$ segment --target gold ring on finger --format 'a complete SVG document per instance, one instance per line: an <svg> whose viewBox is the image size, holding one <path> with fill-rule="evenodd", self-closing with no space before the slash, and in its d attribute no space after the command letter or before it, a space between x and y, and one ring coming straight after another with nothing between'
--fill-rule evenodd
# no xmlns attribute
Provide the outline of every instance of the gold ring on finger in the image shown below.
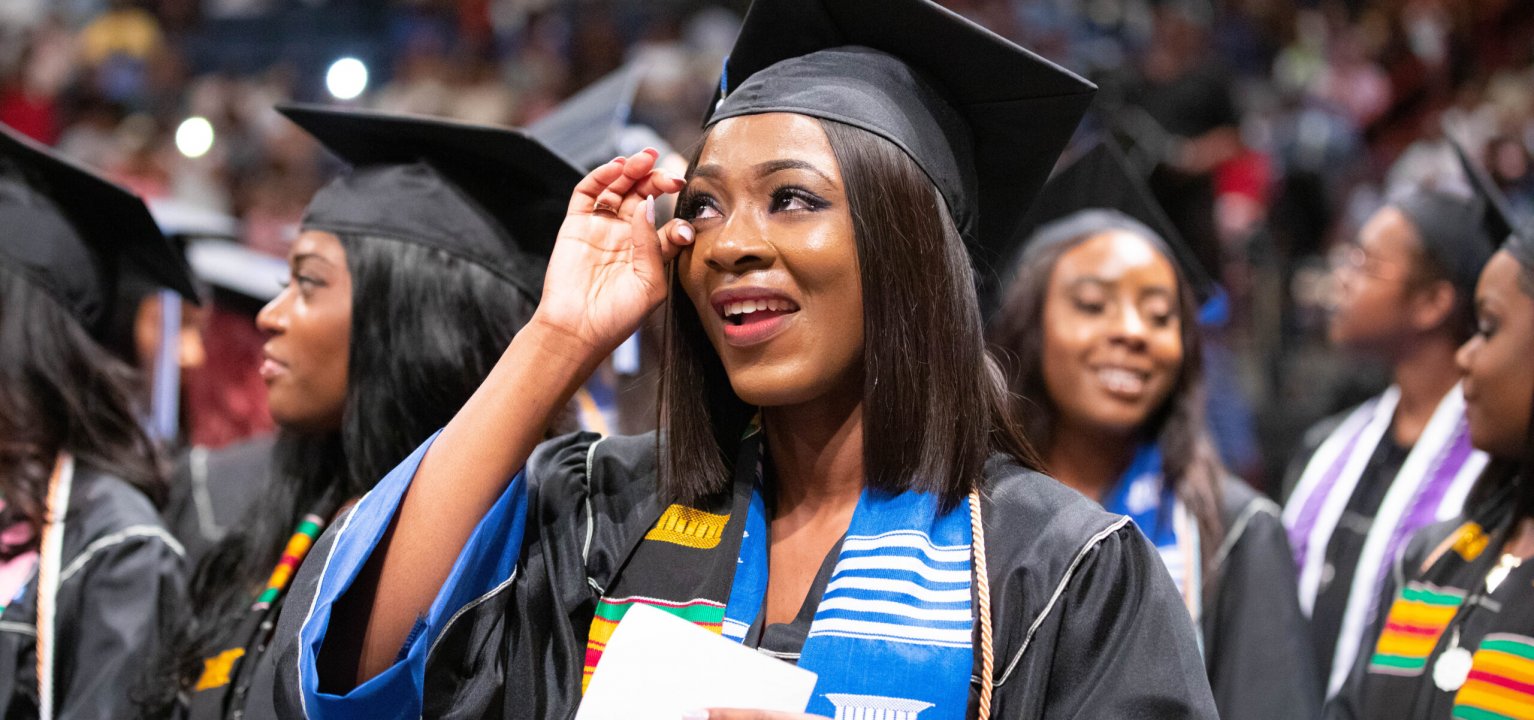
<svg viewBox="0 0 1534 720"><path fill-rule="evenodd" d="M594 205L592 211L593 214L600 213L607 213L616 216L617 214L617 209L613 206L598 200Z"/></svg>

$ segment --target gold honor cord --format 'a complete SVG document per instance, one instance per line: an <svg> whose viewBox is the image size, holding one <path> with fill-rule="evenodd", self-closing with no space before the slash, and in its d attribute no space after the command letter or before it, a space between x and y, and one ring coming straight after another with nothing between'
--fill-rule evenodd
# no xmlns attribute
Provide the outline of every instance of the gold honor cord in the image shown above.
<svg viewBox="0 0 1534 720"><path fill-rule="evenodd" d="M977 714L977 720L986 720L990 717L993 689L994 653L990 595L980 494L978 486L971 490L969 497L972 532L972 563L976 581L976 593L979 619L981 651L980 686Z"/></svg>

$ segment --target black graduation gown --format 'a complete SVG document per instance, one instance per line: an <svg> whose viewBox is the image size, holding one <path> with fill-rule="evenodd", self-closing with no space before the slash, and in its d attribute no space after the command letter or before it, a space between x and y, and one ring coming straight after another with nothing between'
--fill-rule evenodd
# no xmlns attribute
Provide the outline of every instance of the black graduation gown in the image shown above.
<svg viewBox="0 0 1534 720"><path fill-rule="evenodd" d="M1046 476L1019 468L999 456L988 463L983 503L995 639L993 718L1216 718L1188 614L1155 551L1126 518L1112 515ZM571 718L579 704L586 639L597 601L666 506L656 496L655 435L600 439L582 432L543 443L527 462L527 522L516 575L458 609L429 647L425 665L423 718ZM338 521L323 535L295 580L273 644L278 668L276 703L280 718L307 717L299 679L300 629L320 594L319 582L348 523Z"/></svg>
<svg viewBox="0 0 1534 720"><path fill-rule="evenodd" d="M154 657L163 615L183 609L185 575L182 549L164 527L149 499L121 480L85 467L77 467L65 523L58 603L55 673L55 717L61 720L118 719L134 715L131 694L142 676L144 658ZM36 582L30 582L23 594L0 615L0 715L9 720L37 718L36 633Z"/></svg>
<svg viewBox="0 0 1534 720"><path fill-rule="evenodd" d="M172 478L171 490L163 515L167 527L187 550L188 567L195 568L200 559L219 542L270 482L275 436L265 435L216 449L192 447L181 459Z"/></svg>
<svg viewBox="0 0 1534 720"><path fill-rule="evenodd" d="M269 652L273 634L284 600L280 598L267 609L249 613L224 636L226 641L221 646L241 653L238 658L228 657L226 680L215 687L192 691L184 704L178 707L173 716L179 720L274 720L277 716L272 702L276 668L274 655Z"/></svg>
<svg viewBox="0 0 1534 720"><path fill-rule="evenodd" d="M1512 521L1511 501L1492 502L1478 512L1425 527L1412 537L1381 592L1378 611L1346 683L1326 707L1326 720L1418 720L1534 718L1534 563L1527 561L1509 573L1493 593L1484 594L1486 572L1501 554L1501 544ZM1441 627L1419 671L1382 672L1374 658L1390 617L1389 612L1404 587L1423 588L1441 596L1464 596L1445 627ZM1438 660L1454 645L1474 653L1473 675L1459 691L1440 690L1434 678ZM1464 533L1466 522L1476 522L1484 531ZM1492 643L1500 643L1511 651L1492 651ZM1462 550L1477 554L1474 560L1465 561ZM1485 689L1501 684L1488 694Z"/></svg>
<svg viewBox="0 0 1534 720"><path fill-rule="evenodd" d="M1313 669L1314 658L1299 604L1293 560L1278 506L1244 483L1232 477L1222 484L1222 521L1227 533L1216 554L1201 618L1206 666L1220 716L1232 720L1311 718L1318 716L1323 692Z"/></svg>

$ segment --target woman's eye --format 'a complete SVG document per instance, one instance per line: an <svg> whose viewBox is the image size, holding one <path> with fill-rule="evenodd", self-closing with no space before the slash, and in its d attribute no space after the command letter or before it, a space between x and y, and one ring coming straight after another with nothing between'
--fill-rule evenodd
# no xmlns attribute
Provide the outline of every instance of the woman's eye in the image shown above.
<svg viewBox="0 0 1534 720"><path fill-rule="evenodd" d="M821 198L801 188L785 187L774 191L772 195L771 212L791 212L814 211L824 208L827 203Z"/></svg>
<svg viewBox="0 0 1534 720"><path fill-rule="evenodd" d="M700 194L688 197L681 204L681 217L689 221L694 220L723 217L712 197Z"/></svg>
<svg viewBox="0 0 1534 720"><path fill-rule="evenodd" d="M1075 298L1073 301L1075 308L1079 311L1090 314L1101 314L1105 309L1105 303L1100 300L1085 298Z"/></svg>
<svg viewBox="0 0 1534 720"><path fill-rule="evenodd" d="M1495 333L1497 328L1495 323L1486 319L1480 319L1477 324L1477 334L1484 339L1490 339Z"/></svg>

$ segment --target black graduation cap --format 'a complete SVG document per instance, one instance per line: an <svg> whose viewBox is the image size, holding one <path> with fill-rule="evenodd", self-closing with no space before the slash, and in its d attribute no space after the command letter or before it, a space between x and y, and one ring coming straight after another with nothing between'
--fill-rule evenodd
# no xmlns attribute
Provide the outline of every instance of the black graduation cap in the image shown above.
<svg viewBox="0 0 1534 720"><path fill-rule="evenodd" d="M527 127L527 133L568 159L577 167L589 170L601 165L620 155L627 156L641 151L646 147L655 147L665 153L667 148L663 139L650 128L632 122L633 106L644 72L644 66L638 62L632 62L594 82Z"/></svg>
<svg viewBox="0 0 1534 720"><path fill-rule="evenodd" d="M1110 225L1117 218L1132 221L1120 223L1127 226L1137 223L1160 238L1171 252L1200 304L1214 296L1217 290L1209 269L1204 267L1155 198L1144 176L1135 168L1119 145L1109 137L1086 143L1084 150L1050 179L1015 234L1014 266L1024 258L1029 248L1051 234L1049 227L1061 227L1068 219L1088 211L1113 212L1114 216L1102 215ZM1058 237L1063 242L1071 237Z"/></svg>
<svg viewBox="0 0 1534 720"><path fill-rule="evenodd" d="M1455 153L1473 191L1485 205L1483 221L1479 224L1489 236L1494 245L1500 245L1515 231L1515 215L1507 199L1487 172L1474 160L1462 143L1451 134L1445 133Z"/></svg>
<svg viewBox="0 0 1534 720"><path fill-rule="evenodd" d="M184 261L160 231L143 202L133 194L83 168L0 123L0 228L4 228L0 249L0 260L52 295L98 340L108 331L109 307L123 282L145 282L169 289L194 302L197 298Z"/></svg>
<svg viewBox="0 0 1534 720"><path fill-rule="evenodd" d="M930 177L941 192L962 235L984 263L994 261L1047 176L1095 93L1095 85L928 0L756 0L747 12L738 39L727 60L705 125L736 116L773 112L789 112L846 123L881 136L905 151Z"/></svg>
<svg viewBox="0 0 1534 720"><path fill-rule="evenodd" d="M1402 212L1414 228L1424 252L1443 267L1451 283L1465 295L1473 295L1481 270L1512 230L1511 214L1500 192L1459 143L1449 135L1449 140L1465 172L1470 194L1427 184L1416 186L1388 199L1387 205Z"/></svg>
<svg viewBox="0 0 1534 720"><path fill-rule="evenodd" d="M565 215L569 195L583 174L541 142L520 131L423 117L287 104L277 109L353 168L315 194L301 224L305 229L378 236L435 248L478 264L516 285L535 302L540 296L546 258Z"/></svg>

